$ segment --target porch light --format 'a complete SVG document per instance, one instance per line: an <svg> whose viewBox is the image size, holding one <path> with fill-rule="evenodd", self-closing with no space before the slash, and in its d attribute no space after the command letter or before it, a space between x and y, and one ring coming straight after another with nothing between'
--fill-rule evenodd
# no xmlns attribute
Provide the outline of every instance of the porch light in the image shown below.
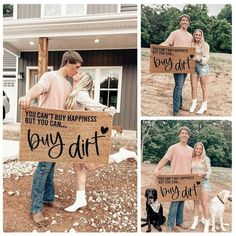
<svg viewBox="0 0 236 236"><path fill-rule="evenodd" d="M34 42L32 41L29 42L30 45L34 45Z"/></svg>
<svg viewBox="0 0 236 236"><path fill-rule="evenodd" d="M95 43L99 43L99 39L95 39L94 41Z"/></svg>

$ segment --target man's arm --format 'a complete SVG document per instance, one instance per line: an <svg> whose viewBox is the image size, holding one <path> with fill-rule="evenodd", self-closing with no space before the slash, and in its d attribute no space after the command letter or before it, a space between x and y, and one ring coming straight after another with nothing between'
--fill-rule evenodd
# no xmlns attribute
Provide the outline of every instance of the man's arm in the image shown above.
<svg viewBox="0 0 236 236"><path fill-rule="evenodd" d="M165 167L165 165L168 161L168 159L164 157L158 162L158 163L154 171L154 176L157 177L160 175L160 170L161 170L164 165Z"/></svg>
<svg viewBox="0 0 236 236"><path fill-rule="evenodd" d="M43 93L43 89L42 85L38 84L37 84L35 85L29 90L25 96L19 98L19 106L20 104L21 108L24 108L29 107L31 101L36 98Z"/></svg>

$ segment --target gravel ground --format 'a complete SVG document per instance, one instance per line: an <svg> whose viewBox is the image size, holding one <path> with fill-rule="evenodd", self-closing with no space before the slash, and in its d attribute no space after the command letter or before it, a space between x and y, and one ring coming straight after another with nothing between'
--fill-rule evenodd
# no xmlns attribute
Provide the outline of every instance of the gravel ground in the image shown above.
<svg viewBox="0 0 236 236"><path fill-rule="evenodd" d="M33 162L20 162L16 160L3 163L3 228L4 232L137 232L137 195L136 197L137 188L136 161L124 161L118 164L113 164L101 169L87 173L87 182L86 186L88 205L84 210L79 210L74 213L68 213L63 210L55 209L48 207L44 207L43 214L51 220L51 224L44 228L40 229L33 225L29 217L30 196L32 177L37 164ZM66 207L73 203L75 194L74 172L71 164L63 163L56 164L55 178L56 196L62 203Z"/></svg>

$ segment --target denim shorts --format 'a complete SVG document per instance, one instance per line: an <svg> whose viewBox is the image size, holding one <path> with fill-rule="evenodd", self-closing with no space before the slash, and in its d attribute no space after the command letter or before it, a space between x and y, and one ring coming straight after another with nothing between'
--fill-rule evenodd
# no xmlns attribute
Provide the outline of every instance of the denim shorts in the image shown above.
<svg viewBox="0 0 236 236"><path fill-rule="evenodd" d="M210 192L211 190L211 188L210 183L208 179L203 179L201 182L202 192Z"/></svg>
<svg viewBox="0 0 236 236"><path fill-rule="evenodd" d="M209 75L209 68L208 64L204 65L202 65L198 62L196 62L195 65L195 73L199 76L205 76Z"/></svg>

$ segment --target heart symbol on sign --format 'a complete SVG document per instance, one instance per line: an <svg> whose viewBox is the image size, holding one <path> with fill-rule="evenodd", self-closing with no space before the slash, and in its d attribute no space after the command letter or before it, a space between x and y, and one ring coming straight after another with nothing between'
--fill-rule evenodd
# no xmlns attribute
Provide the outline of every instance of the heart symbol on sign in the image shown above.
<svg viewBox="0 0 236 236"><path fill-rule="evenodd" d="M196 182L198 186L201 182L199 181L198 181Z"/></svg>
<svg viewBox="0 0 236 236"><path fill-rule="evenodd" d="M190 54L190 55L191 60L194 56L195 55Z"/></svg>
<svg viewBox="0 0 236 236"><path fill-rule="evenodd" d="M106 132L110 129L107 127L106 128L102 126L101 129L102 134L108 133Z"/></svg>

